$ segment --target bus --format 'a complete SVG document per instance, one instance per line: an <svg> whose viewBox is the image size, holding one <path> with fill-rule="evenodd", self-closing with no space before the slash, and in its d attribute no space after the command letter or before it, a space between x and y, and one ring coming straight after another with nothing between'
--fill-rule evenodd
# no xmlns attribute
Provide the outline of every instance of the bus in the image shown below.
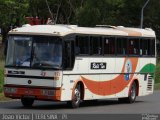
<svg viewBox="0 0 160 120"><path fill-rule="evenodd" d="M101 26L101 25L94 27L80 27L76 25L33 25L35 26L26 25L19 28L16 28L10 31L8 37L8 44L6 58L5 70L4 93L6 97L17 99L21 99L21 102L24 107L31 107L35 100L54 101L64 101L73 108L79 107L82 101L117 98L119 102L134 103L137 96L145 96L153 93L154 87L155 70L156 62L156 38L155 33L152 29L148 28L143 29L119 26Z"/></svg>

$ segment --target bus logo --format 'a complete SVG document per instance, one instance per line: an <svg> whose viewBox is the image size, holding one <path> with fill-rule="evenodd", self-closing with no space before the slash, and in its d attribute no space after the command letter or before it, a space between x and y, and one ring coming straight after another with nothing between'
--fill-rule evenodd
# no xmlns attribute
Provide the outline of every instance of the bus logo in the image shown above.
<svg viewBox="0 0 160 120"><path fill-rule="evenodd" d="M126 61L125 68L125 73L124 77L127 82L130 78L130 74L132 73L132 64L130 60L129 59Z"/></svg>

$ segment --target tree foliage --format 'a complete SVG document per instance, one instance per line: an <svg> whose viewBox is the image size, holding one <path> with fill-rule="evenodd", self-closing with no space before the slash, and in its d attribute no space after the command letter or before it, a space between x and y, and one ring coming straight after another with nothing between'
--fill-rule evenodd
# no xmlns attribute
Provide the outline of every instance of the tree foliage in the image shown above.
<svg viewBox="0 0 160 120"><path fill-rule="evenodd" d="M46 0L0 0L0 28L2 29L3 33L7 33L10 28L10 26L20 26L25 23L26 23L25 18L26 16L35 17L37 16L38 18L46 20L48 18L52 18L54 22L54 23L61 24L77 24L81 26L90 26L90 27L94 26L98 24L115 25L129 26L134 27L139 27L140 25L141 9L144 4L147 0L133 0L135 1L127 0L47 0L52 14L51 15L49 11L46 2ZM156 32L156 33L159 39L160 35L160 9L159 11L160 1L158 0L150 0L148 4L144 10L144 27L146 27L153 28Z"/></svg>
<svg viewBox="0 0 160 120"><path fill-rule="evenodd" d="M25 20L25 16L28 15L28 9L29 3L28 5L28 0L22 0L24 1L20 0L0 0L0 27L2 30L2 32L3 42L6 38L7 32L12 28L10 27L17 26L22 26L20 25L24 24Z"/></svg>

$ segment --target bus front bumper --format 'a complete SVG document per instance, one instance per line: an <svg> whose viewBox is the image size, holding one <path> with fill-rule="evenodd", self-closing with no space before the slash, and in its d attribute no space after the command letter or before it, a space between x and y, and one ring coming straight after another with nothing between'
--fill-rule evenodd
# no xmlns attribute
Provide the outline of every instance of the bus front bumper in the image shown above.
<svg viewBox="0 0 160 120"><path fill-rule="evenodd" d="M47 88L43 87L45 88L33 87L32 88L30 87L16 86L4 85L4 95L7 97L15 99L19 99L25 97L31 97L37 100L47 100L60 101L61 95L61 89L59 88Z"/></svg>

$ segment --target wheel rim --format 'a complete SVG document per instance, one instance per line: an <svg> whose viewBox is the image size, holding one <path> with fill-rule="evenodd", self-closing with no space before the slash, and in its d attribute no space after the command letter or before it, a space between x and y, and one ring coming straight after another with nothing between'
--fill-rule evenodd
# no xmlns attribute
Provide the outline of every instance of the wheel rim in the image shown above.
<svg viewBox="0 0 160 120"><path fill-rule="evenodd" d="M74 100L77 105L80 101L80 95L81 97L80 91L77 87L75 90Z"/></svg>
<svg viewBox="0 0 160 120"><path fill-rule="evenodd" d="M131 92L131 96L132 100L134 100L136 96L136 89L134 85L132 85Z"/></svg>

